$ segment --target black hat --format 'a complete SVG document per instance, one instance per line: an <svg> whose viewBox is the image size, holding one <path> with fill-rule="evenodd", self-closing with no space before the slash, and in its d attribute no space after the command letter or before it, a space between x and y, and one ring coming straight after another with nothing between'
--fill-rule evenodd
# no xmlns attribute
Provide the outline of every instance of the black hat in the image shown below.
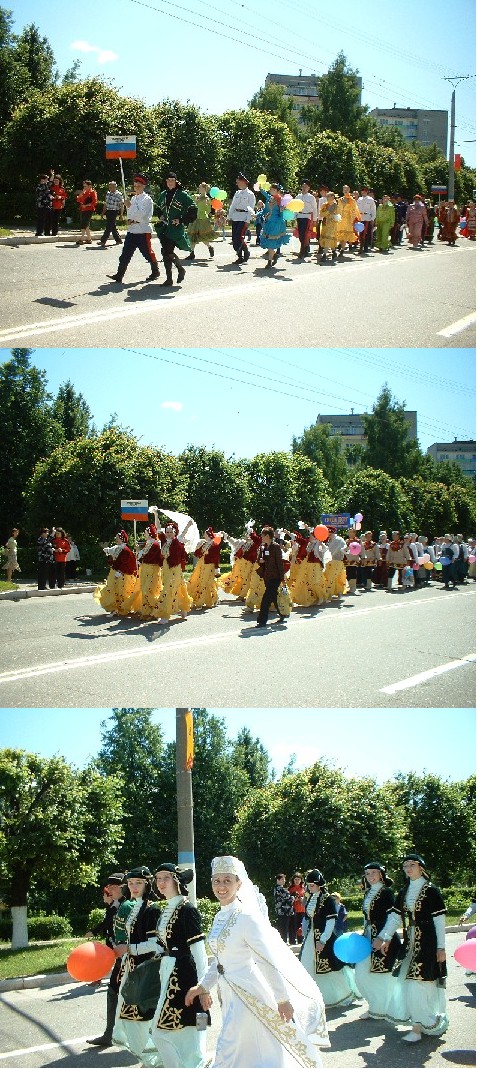
<svg viewBox="0 0 477 1069"><path fill-rule="evenodd" d="M178 182L178 178L176 173L171 170L171 171L168 172L165 177L167 179L169 178L174 179Z"/></svg>
<svg viewBox="0 0 477 1069"><path fill-rule="evenodd" d="M123 873L114 873L108 877L105 881L105 885L113 884L114 885L121 885L124 883L125 877Z"/></svg>
<svg viewBox="0 0 477 1069"><path fill-rule="evenodd" d="M415 852L407 852L402 860L403 865L407 861L414 861L420 864L422 868L426 869L426 864L422 856Z"/></svg>
<svg viewBox="0 0 477 1069"><path fill-rule="evenodd" d="M153 879L153 875L147 866L137 866L126 873L124 878L125 880L132 879L142 879L147 881L151 881Z"/></svg>
<svg viewBox="0 0 477 1069"><path fill-rule="evenodd" d="M367 883L366 876L366 869L376 869L381 873L383 882L386 886L391 886L393 882L391 878L387 876L385 866L378 861L372 860L364 865L364 877Z"/></svg>
<svg viewBox="0 0 477 1069"><path fill-rule="evenodd" d="M187 885L193 881L194 877L194 873L193 869L188 869L180 870L178 866L173 863L167 862L158 865L155 872L156 877L159 871L166 871L171 873L176 879L179 885L179 888L182 894L187 894Z"/></svg>
<svg viewBox="0 0 477 1069"><path fill-rule="evenodd" d="M309 179L307 178L302 178L302 183L300 184L306 184L310 187L311 187L311 183Z"/></svg>
<svg viewBox="0 0 477 1069"><path fill-rule="evenodd" d="M315 868L309 871L306 876L306 883L314 883L320 886L324 886L326 881L323 875L319 870Z"/></svg>
<svg viewBox="0 0 477 1069"><path fill-rule="evenodd" d="M249 179L245 176L243 172L239 172L236 177L238 179L244 181L248 183L249 181Z"/></svg>

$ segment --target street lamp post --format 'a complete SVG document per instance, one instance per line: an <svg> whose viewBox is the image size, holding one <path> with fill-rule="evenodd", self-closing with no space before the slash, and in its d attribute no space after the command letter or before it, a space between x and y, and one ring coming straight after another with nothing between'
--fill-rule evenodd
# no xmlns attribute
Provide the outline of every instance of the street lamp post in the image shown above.
<svg viewBox="0 0 477 1069"><path fill-rule="evenodd" d="M176 774L178 829L178 865L183 868L192 868L194 872L194 880L189 886L189 901L196 906L196 888L194 842L193 813L192 770L193 756L193 714L191 710L176 708Z"/></svg>
<svg viewBox="0 0 477 1069"><path fill-rule="evenodd" d="M458 84L463 81L468 79L472 76L454 76L443 78L450 82L453 86L451 101L450 141L449 146L448 186L448 201L455 201L455 107L455 91Z"/></svg>

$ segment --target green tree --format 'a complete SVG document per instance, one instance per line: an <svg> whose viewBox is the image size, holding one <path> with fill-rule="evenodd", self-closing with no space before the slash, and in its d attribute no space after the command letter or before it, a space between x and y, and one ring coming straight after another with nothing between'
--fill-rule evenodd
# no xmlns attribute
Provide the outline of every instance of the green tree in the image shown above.
<svg viewBox="0 0 477 1069"><path fill-rule="evenodd" d="M13 524L23 525L25 518L24 491L37 462L50 455L63 439L61 428L54 418L51 409L51 398L46 389L46 374L31 365L31 349L13 349L11 358L0 366L0 512L2 516L4 534L8 533Z"/></svg>
<svg viewBox="0 0 477 1069"><path fill-rule="evenodd" d="M66 441L71 441L75 439L89 436L92 418L92 414L86 401L82 394L76 392L70 380L60 386L52 407L53 416L61 426Z"/></svg>
<svg viewBox="0 0 477 1069"><path fill-rule="evenodd" d="M21 750L5 749L0 751L0 878L3 892L13 911L13 947L27 946L27 905L32 879L44 879L54 886L60 881L65 888L74 883L91 882L96 879L101 865L115 860L122 840L119 782L115 774L105 777L91 766L79 771L66 763L62 757L45 758Z"/></svg>
<svg viewBox="0 0 477 1069"><path fill-rule="evenodd" d="M468 479L467 484L463 486L455 484L449 487L448 493L452 501L455 513L455 524L456 532L461 532L467 537L472 536L475 531L476 521L476 510L475 487Z"/></svg>
<svg viewBox="0 0 477 1069"><path fill-rule="evenodd" d="M253 109L269 113L277 118L283 123L288 126L294 137L298 137L298 124L295 112L295 107L293 98L286 93L282 85L270 83L271 84L261 87L253 96L249 103L249 107Z"/></svg>
<svg viewBox="0 0 477 1069"><path fill-rule="evenodd" d="M189 445L178 458L179 463L187 481L185 493L187 512L194 518L201 529L211 525L215 529L233 532L242 528L247 518L249 491L243 464L232 459L226 459L224 453L218 450Z"/></svg>
<svg viewBox="0 0 477 1069"><path fill-rule="evenodd" d="M185 487L185 479L177 459L149 446L140 446L131 432L114 426L95 437L77 439L65 444L37 464L27 488L28 522L31 528L54 522L74 531L78 538L109 539L115 531L119 522L121 499L145 498L152 504L183 511Z"/></svg>
<svg viewBox="0 0 477 1069"><path fill-rule="evenodd" d="M303 117L305 121L318 123L320 129L339 133L352 140L368 137L370 126L368 109L360 104L360 90L358 82L359 72L350 67L344 54L340 52L325 75L320 78L319 87L319 108L303 108Z"/></svg>
<svg viewBox="0 0 477 1069"><path fill-rule="evenodd" d="M409 426L405 414L405 405L394 400L389 389L385 384L374 405L371 414L364 415L363 421L366 438L364 461L368 466L383 471L396 478L410 476L418 469L422 455L417 440L410 437Z"/></svg>
<svg viewBox="0 0 477 1069"><path fill-rule="evenodd" d="M395 779L395 785L389 784L393 791L395 802L406 812L406 849L412 849L422 853L434 881L445 886L460 880L472 883L475 878L475 779L471 777L465 781L451 782L431 773L421 773L398 773Z"/></svg>
<svg viewBox="0 0 477 1069"><path fill-rule="evenodd" d="M207 181L212 185L216 182L220 168L220 144L216 121L213 117L202 114L198 108L189 102L185 104L178 101L165 100L151 109L155 125L163 145L164 163L163 171L171 167L179 176L184 184L193 190L202 181ZM163 178L162 172L158 177Z"/></svg>
<svg viewBox="0 0 477 1069"><path fill-rule="evenodd" d="M412 479L400 479L400 485L412 507L413 527L417 533L423 533L430 539L448 530L453 530L456 519L455 509L448 488L439 482L429 482L421 477L416 477Z"/></svg>
<svg viewBox="0 0 477 1069"><path fill-rule="evenodd" d="M248 777L250 787L254 789L264 787L270 779L269 770L270 758L265 748L258 738L254 739L249 729L244 727L237 736L232 747L232 758L235 765L245 771Z"/></svg>
<svg viewBox="0 0 477 1069"><path fill-rule="evenodd" d="M16 62L15 55L16 38L13 32L13 12L0 6L0 136L16 105L20 101L28 86L27 72Z"/></svg>
<svg viewBox="0 0 477 1069"><path fill-rule="evenodd" d="M266 112L250 109L246 111L229 111L217 118L221 147L222 180L228 190L236 190L237 161L240 160L240 167L253 184L260 173L266 173L270 181L279 181L285 188L293 188L296 178L298 155L296 142L286 124Z"/></svg>
<svg viewBox="0 0 477 1069"><path fill-rule="evenodd" d="M353 188L359 185L363 179L362 171L363 167L356 149L351 140L340 134L327 130L307 140L303 147L302 160L303 170L310 178L316 189L323 183L341 194L343 184L348 184Z"/></svg>
<svg viewBox="0 0 477 1069"><path fill-rule="evenodd" d="M292 444L293 453L300 453L306 456L321 469L332 490L336 490L346 479L348 472L347 464L341 448L341 442L339 436L332 434L330 424L320 424L316 423L305 429L299 438L293 437Z"/></svg>
<svg viewBox="0 0 477 1069"><path fill-rule="evenodd" d="M371 187L379 199L385 192L391 195L394 191L403 191L406 186L406 175L399 155L394 149L380 145L374 141L365 142L358 142L355 146L361 165L361 172L365 176L361 180Z"/></svg>
<svg viewBox="0 0 477 1069"><path fill-rule="evenodd" d="M363 529L371 529L375 534L382 529L390 530L399 529L402 533L413 528L414 518L412 507L399 481L392 478L384 472L364 467L353 472L337 493L335 499L335 508L339 511L346 511L353 515L360 511L364 517Z"/></svg>
<svg viewBox="0 0 477 1069"><path fill-rule="evenodd" d="M295 527L299 519L312 519L328 509L331 501L331 491L327 481L318 467L307 457L300 453L290 455L282 451L255 456L247 465L247 469L250 492L250 511L259 523L269 523L273 526Z"/></svg>
<svg viewBox="0 0 477 1069"><path fill-rule="evenodd" d="M44 91L53 86L57 77L57 73L55 65L55 56L47 38L41 36L38 27L33 23L24 28L20 35L16 38L15 49L15 61L26 73L28 84L28 90L37 89Z"/></svg>

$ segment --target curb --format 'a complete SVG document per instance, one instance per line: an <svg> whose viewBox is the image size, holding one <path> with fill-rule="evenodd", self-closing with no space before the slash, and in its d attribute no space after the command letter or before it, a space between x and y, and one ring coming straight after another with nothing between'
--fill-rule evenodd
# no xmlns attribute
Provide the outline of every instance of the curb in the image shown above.
<svg viewBox="0 0 477 1069"><path fill-rule="evenodd" d="M32 598L50 596L58 596L85 592L90 593L94 592L98 584L85 584L83 585L71 586L60 588L56 588L41 590L34 588L27 588L0 592L0 600L20 601L28 598Z"/></svg>
<svg viewBox="0 0 477 1069"><path fill-rule="evenodd" d="M69 232L53 236L37 236L33 234L24 234L12 235L5 237L0 237L0 245L10 246L14 246L32 244L38 244L57 243L67 241L76 242L79 237L79 232Z"/></svg>

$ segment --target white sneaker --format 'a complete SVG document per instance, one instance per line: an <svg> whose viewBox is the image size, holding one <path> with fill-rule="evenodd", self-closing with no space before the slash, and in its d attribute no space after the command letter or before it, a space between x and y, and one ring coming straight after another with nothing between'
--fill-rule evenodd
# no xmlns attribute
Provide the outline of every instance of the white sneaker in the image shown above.
<svg viewBox="0 0 477 1069"><path fill-rule="evenodd" d="M159 625L167 625L169 622L169 620L167 619L159 619L158 622Z"/></svg>
<svg viewBox="0 0 477 1069"><path fill-rule="evenodd" d="M403 1041L411 1043L415 1043L421 1040L422 1036L420 1032L412 1030L410 1032L403 1036Z"/></svg>
<svg viewBox="0 0 477 1069"><path fill-rule="evenodd" d="M181 619L184 620L187 618L187 612L183 611L181 611L180 616L181 614Z"/></svg>

